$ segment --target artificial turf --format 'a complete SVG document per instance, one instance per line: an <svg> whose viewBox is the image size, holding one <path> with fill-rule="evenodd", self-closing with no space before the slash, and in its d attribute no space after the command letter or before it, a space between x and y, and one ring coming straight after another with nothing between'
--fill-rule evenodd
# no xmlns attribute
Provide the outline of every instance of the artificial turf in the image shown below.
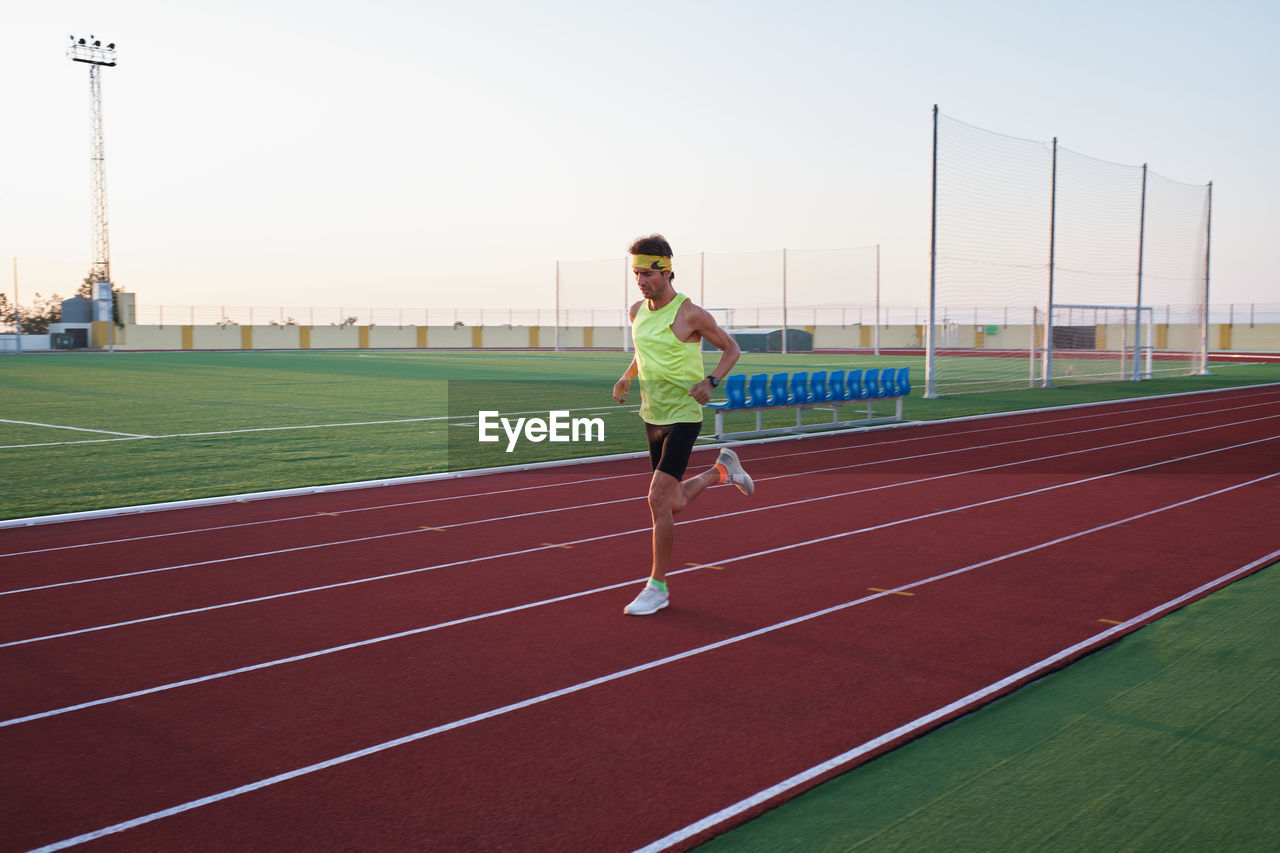
<svg viewBox="0 0 1280 853"><path fill-rule="evenodd" d="M0 423L0 519L408 476L644 450L635 404L617 406L610 389L632 356L623 352L247 351L242 352L93 353L31 354L0 359L0 391L5 403ZM1280 380L1280 364L1220 366L1210 375L922 399L922 357L816 354L744 354L735 371L746 373L864 367L911 367L916 388L903 407L906 420L925 420ZM523 444L512 454L504 441L483 445L476 440L476 413L486 407L510 413L567 410L604 420L606 437L601 443ZM725 420L728 431L754 427L754 415L737 413ZM794 412L785 409L769 415L765 427L794 425ZM808 413L809 424L831 419L829 412ZM711 434L709 411L703 435Z"/></svg>

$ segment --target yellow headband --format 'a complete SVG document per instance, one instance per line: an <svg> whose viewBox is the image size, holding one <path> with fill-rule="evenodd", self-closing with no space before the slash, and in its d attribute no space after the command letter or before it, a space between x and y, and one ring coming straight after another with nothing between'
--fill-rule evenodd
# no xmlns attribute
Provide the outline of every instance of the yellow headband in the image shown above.
<svg viewBox="0 0 1280 853"><path fill-rule="evenodd" d="M663 271L672 271L672 258L667 256L649 255L637 254L632 256L632 265L633 269L647 269Z"/></svg>

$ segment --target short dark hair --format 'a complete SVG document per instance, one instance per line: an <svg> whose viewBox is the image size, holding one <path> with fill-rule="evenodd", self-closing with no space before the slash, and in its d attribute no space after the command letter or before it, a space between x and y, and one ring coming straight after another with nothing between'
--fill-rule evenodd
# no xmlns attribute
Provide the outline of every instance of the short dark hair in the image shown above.
<svg viewBox="0 0 1280 853"><path fill-rule="evenodd" d="M629 248L629 254L645 254L670 257L673 253L669 242L660 234L655 233L636 239Z"/></svg>
<svg viewBox="0 0 1280 853"><path fill-rule="evenodd" d="M628 250L630 254L643 254L668 257L673 256L673 251L669 243L663 235L656 233L635 239ZM674 280L674 274L672 270L670 279Z"/></svg>

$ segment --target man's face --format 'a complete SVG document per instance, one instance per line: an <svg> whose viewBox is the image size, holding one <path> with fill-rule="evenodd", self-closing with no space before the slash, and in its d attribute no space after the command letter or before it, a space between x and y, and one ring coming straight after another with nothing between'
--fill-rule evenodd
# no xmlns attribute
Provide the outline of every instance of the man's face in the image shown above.
<svg viewBox="0 0 1280 853"><path fill-rule="evenodd" d="M644 298L651 299L657 294L663 291L669 281L669 272L642 268L635 268L636 281Z"/></svg>

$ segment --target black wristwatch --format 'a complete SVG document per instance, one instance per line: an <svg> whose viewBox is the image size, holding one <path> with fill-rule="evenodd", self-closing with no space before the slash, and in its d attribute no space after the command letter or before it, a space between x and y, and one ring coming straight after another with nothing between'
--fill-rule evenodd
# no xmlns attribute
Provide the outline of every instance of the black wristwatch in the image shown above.
<svg viewBox="0 0 1280 853"><path fill-rule="evenodd" d="M713 388L718 387L720 380L713 375L708 375L706 378L710 383Z"/></svg>

